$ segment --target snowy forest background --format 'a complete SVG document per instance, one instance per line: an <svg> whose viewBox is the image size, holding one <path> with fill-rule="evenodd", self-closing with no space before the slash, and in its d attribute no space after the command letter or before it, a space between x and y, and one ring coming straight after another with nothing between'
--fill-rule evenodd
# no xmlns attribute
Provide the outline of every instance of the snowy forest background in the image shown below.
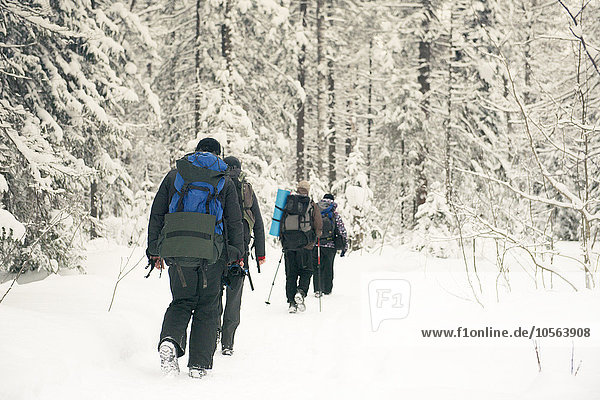
<svg viewBox="0 0 600 400"><path fill-rule="evenodd" d="M598 280L598 233L600 214L600 0L422 0L418 1L362 0L0 0L0 272L57 271L62 268L81 268L83 246L91 237L110 237L128 245L144 246L148 209L159 182L177 158L192 150L199 139L210 135L222 141L225 154L239 156L260 200L265 222L269 223L277 188L293 188L298 179L310 179L314 197L333 192L349 230L352 250L381 248L386 244L405 244L440 257L463 257L467 270L476 273L475 254L479 242L493 241L499 274L508 280L504 260L509 254L520 253L530 261L536 285L548 276L561 276L554 266L557 240L579 241L580 287L594 288Z"/></svg>

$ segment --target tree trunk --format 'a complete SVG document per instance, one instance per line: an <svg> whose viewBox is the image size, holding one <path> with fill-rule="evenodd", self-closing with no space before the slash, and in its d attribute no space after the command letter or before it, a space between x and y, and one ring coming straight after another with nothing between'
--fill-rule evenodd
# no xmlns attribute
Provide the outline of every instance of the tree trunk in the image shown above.
<svg viewBox="0 0 600 400"><path fill-rule="evenodd" d="M531 51L531 43L534 37L534 19L532 10L537 4L537 0L531 0L531 8L527 8L524 0L521 4L522 9L526 17L526 35L524 45L524 81L525 85L523 93L524 101L525 105L532 103L531 86L531 78L532 72L530 62L532 58ZM527 15L531 15L528 19Z"/></svg>
<svg viewBox="0 0 600 400"><path fill-rule="evenodd" d="M195 74L194 103L194 124L195 130L194 134L197 136L200 131L200 49L199 45L200 39L200 14L201 0L196 0L196 31L194 44L195 52Z"/></svg>
<svg viewBox="0 0 600 400"><path fill-rule="evenodd" d="M429 102L428 98L430 90L430 84L429 79L430 75L431 55L431 46L429 37L430 21L433 15L431 4L430 0L420 0L424 10L425 17L422 22L422 36L419 42L419 53L418 82L420 86L420 91L423 95L421 107L427 119L429 115ZM418 156L415 161L415 168L417 183L413 211L413 219L419 206L425 202L428 190L427 185L427 179L425 176L425 165L424 165L426 149L421 145Z"/></svg>
<svg viewBox="0 0 600 400"><path fill-rule="evenodd" d="M296 130L297 135L296 148L296 155L297 159L296 168L296 177L297 181L304 179L305 173L304 163L305 147L304 143L305 129L305 100L300 99ZM301 45L298 60L299 69L298 70L298 80L301 87L305 92L305 74L306 46L304 42ZM299 4L300 12L301 25L304 31L306 31L307 23L307 0L301 0Z"/></svg>
<svg viewBox="0 0 600 400"><path fill-rule="evenodd" d="M335 83L334 76L333 45L332 40L328 40L328 49L329 51L327 64L328 68L328 101L329 113L328 136L328 141L329 179L329 183L331 187L336 181L336 138L335 115ZM333 19L333 14L334 0L329 0L328 15L330 32L328 37L331 38L334 26Z"/></svg>
<svg viewBox="0 0 600 400"><path fill-rule="evenodd" d="M368 107L367 112L368 116L367 123L367 158L366 162L367 166L367 173L368 183L370 183L371 173L371 153L372 127L373 123L372 114L373 109L372 104L372 89L373 85L372 76L373 46L373 42L372 38L369 42L369 49L368 58L369 68L368 75L369 73L368 86Z"/></svg>
<svg viewBox="0 0 600 400"><path fill-rule="evenodd" d="M420 91L423 95L423 100L421 106L427 117L429 114L429 103L428 96L430 89L430 84L429 79L430 75L431 55L431 45L429 41L429 29L430 21L433 15L430 0L421 0L424 10L425 17L421 24L423 35L420 39L419 44L419 55L418 82L420 86Z"/></svg>
<svg viewBox="0 0 600 400"><path fill-rule="evenodd" d="M451 4L450 19L449 42L448 73L448 82L447 105L447 117L445 123L445 150L444 159L446 194L446 200L447 204L450 204L452 195L451 158L451 140L452 118L452 109L453 105L452 101L453 83L453 66L456 56L456 49L454 45L453 37L454 31L453 26L455 17L454 6Z"/></svg>
<svg viewBox="0 0 600 400"><path fill-rule="evenodd" d="M580 139L583 146L583 177L578 177L581 183L578 185L580 189L579 197L584 200L587 209L590 198L590 183L589 174L590 152L590 132L585 127L587 123L587 114L588 104L586 95L581 88L588 85L582 79L582 74L584 74L584 79L587 80L586 68L583 54L582 41L579 40L577 54L577 71L576 78L578 90L578 95L581 107L581 135ZM592 289L594 285L593 278L591 274L591 254L592 244L591 225L582 212L581 221L583 256L585 267L585 283L587 289ZM583 26L583 17L585 5L582 3L579 15L579 26ZM594 211L589 209L587 211L591 213ZM579 176L579 167L577 171Z"/></svg>
<svg viewBox="0 0 600 400"><path fill-rule="evenodd" d="M352 108L352 102L349 98L346 102L346 111L348 115L346 122L346 132L345 149L345 153L347 159L352 151L352 140L354 128L354 122L351 116Z"/></svg>
<svg viewBox="0 0 600 400"><path fill-rule="evenodd" d="M324 19L323 0L316 0L317 46L317 79L316 83L317 87L317 137L315 142L317 147L316 156L316 167L319 178L323 177L324 154L323 149L325 148L326 128L325 116L326 112L325 87L325 83L326 79L324 71L325 66L323 65L324 59Z"/></svg>
<svg viewBox="0 0 600 400"><path fill-rule="evenodd" d="M97 180L93 179L90 185L90 216L95 219L99 218L98 195L98 185ZM91 238L98 238L98 233L96 227L96 221L93 220L90 233Z"/></svg>
<svg viewBox="0 0 600 400"><path fill-rule="evenodd" d="M354 81L352 91L348 98L346 102L346 110L347 112L346 129L345 154L347 159L352 151L353 144L352 140L356 137L356 124L354 116L356 102L355 98L357 94L357 87L356 78L358 75L358 71L357 69Z"/></svg>
<svg viewBox="0 0 600 400"><path fill-rule="evenodd" d="M231 43L231 29L232 19L231 21L232 13L231 0L225 0L224 22L221 27L222 39L222 55L226 61L226 68L228 72L228 93L230 96L233 92L232 76L233 74L233 65Z"/></svg>

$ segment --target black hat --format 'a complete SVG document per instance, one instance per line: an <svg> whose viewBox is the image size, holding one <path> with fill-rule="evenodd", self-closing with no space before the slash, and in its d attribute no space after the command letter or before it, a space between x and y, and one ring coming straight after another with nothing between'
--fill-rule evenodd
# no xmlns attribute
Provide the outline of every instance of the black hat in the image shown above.
<svg viewBox="0 0 600 400"><path fill-rule="evenodd" d="M323 198L324 199L329 199L333 201L334 201L334 196L332 194L328 193L324 195Z"/></svg>
<svg viewBox="0 0 600 400"><path fill-rule="evenodd" d="M218 156L221 152L221 148L220 144L216 139L212 138L205 138L201 140L200 140L197 146L195 151L199 151L210 152L215 154Z"/></svg>
<svg viewBox="0 0 600 400"><path fill-rule="evenodd" d="M233 168L241 169L241 162L236 157L232 156L227 156L229 157L224 158L224 161L230 168L235 169Z"/></svg>

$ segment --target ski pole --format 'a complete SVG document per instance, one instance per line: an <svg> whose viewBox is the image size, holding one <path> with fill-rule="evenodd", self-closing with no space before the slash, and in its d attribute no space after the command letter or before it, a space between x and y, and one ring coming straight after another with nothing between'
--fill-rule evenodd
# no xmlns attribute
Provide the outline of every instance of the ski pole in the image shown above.
<svg viewBox="0 0 600 400"><path fill-rule="evenodd" d="M320 239L317 239L317 243L318 263L318 272L319 288L321 292L321 296L319 296L319 311L322 312L322 299L323 291L321 275L321 260L320 243Z"/></svg>
<svg viewBox="0 0 600 400"><path fill-rule="evenodd" d="M276 277L282 260L283 258L284 253L282 250L282 254L278 263L278 265L276 269L272 284L268 298L266 302L264 302L268 305L270 305L270 299L275 282Z"/></svg>

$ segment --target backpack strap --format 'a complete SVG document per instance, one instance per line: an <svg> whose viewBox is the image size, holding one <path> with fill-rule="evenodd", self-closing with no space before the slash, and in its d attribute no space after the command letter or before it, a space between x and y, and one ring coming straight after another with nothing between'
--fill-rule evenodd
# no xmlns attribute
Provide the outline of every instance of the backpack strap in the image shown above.
<svg viewBox="0 0 600 400"><path fill-rule="evenodd" d="M184 183L181 188L181 190L176 190L180 197L178 201L177 212L183 211L184 206L183 204L183 200L185 196L189 191L191 189L195 189L210 192L207 198L206 207L206 213L208 214L210 213L209 208L209 204L212 199L216 196L208 187L197 186L190 183L186 183L184 178Z"/></svg>
<svg viewBox="0 0 600 400"><path fill-rule="evenodd" d="M277 205L275 205L275 208L283 212L285 212L285 208L282 208ZM274 218L272 219L278 222L282 221L280 220L278 220Z"/></svg>
<svg viewBox="0 0 600 400"><path fill-rule="evenodd" d="M307 217L311 228L313 230L315 229L313 220L315 208L317 205L311 200L307 209L306 213L303 215L301 215L301 218L305 220Z"/></svg>
<svg viewBox="0 0 600 400"><path fill-rule="evenodd" d="M275 221L280 222L279 231L280 229L279 240L281 241L283 240L283 236L282 233L285 229L285 221L288 215L289 215L286 210L284 206L284 208L277 207L276 205L276 207L282 211L281 219L279 220L274 219Z"/></svg>

